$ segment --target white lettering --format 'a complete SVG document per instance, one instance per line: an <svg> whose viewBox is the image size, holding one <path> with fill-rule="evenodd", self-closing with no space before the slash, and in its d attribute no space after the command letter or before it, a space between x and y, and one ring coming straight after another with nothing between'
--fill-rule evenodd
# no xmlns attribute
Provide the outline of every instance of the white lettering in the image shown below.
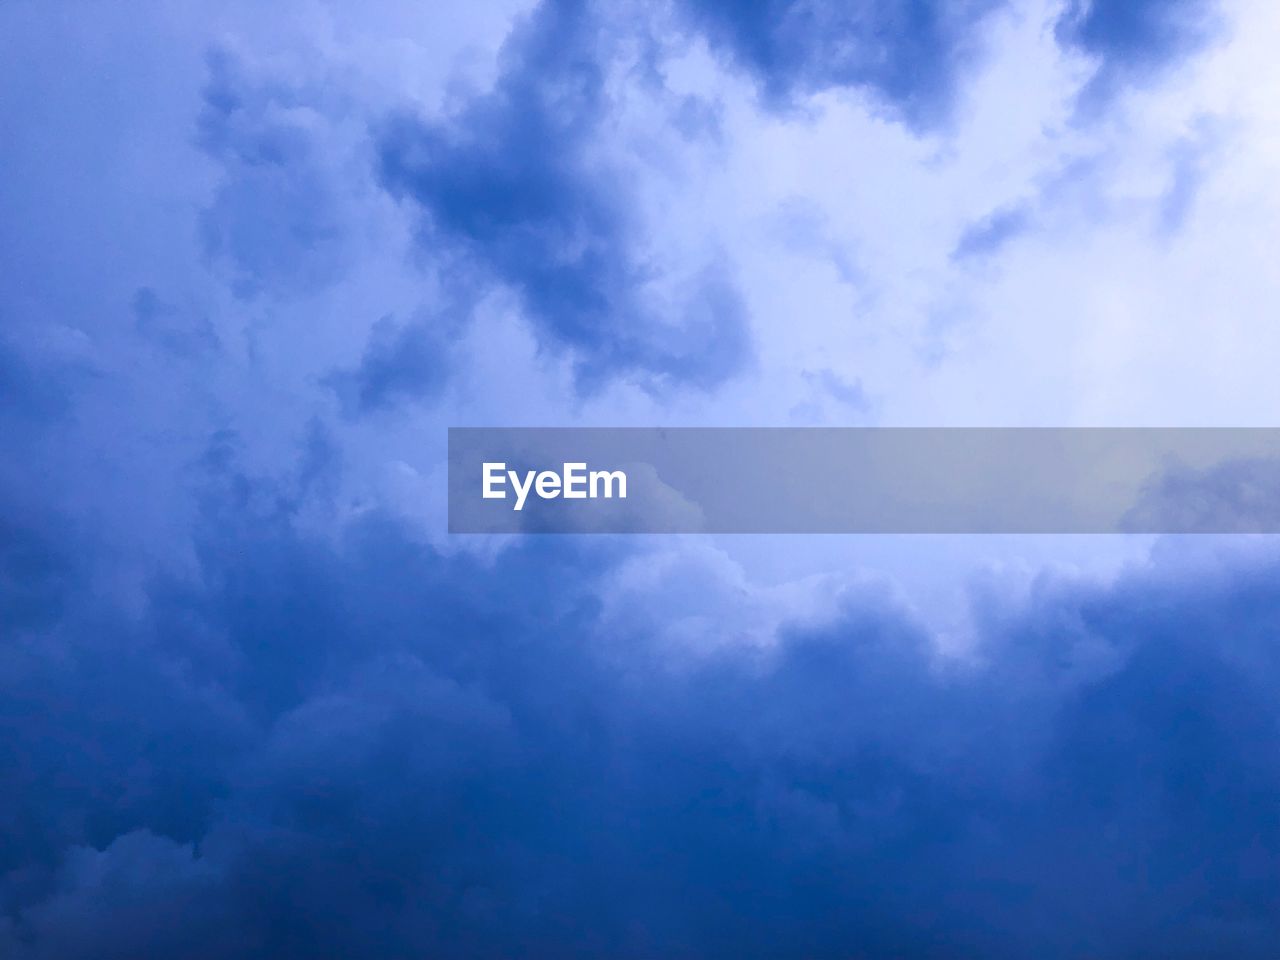
<svg viewBox="0 0 1280 960"><path fill-rule="evenodd" d="M516 492L516 502L514 508L517 511L522 510L526 499L529 492L534 483L535 471L531 470L526 473L525 481L522 486L518 474L514 471L509 471L512 485Z"/></svg>
<svg viewBox="0 0 1280 960"><path fill-rule="evenodd" d="M518 512L523 509L531 492L535 492L540 499L555 499L562 496L566 499L615 498L625 499L627 495L626 474L622 471L588 471L586 462L564 462L562 472L550 470L520 472L506 469L506 462L486 462L482 464L483 470L482 498L487 499L507 499L506 484L510 484L515 493L513 509Z"/></svg>
<svg viewBox="0 0 1280 960"><path fill-rule="evenodd" d="M614 482L618 483L618 498L626 499L626 476L624 472L620 471L591 471L590 476L590 497L595 498L601 495L597 493L597 482L603 480L604 484L604 498L610 498L614 496L613 490Z"/></svg>
<svg viewBox="0 0 1280 960"><path fill-rule="evenodd" d="M536 489L540 498L547 499L554 499L559 495L561 480L560 476L553 471L543 471L537 476Z"/></svg>
<svg viewBox="0 0 1280 960"><path fill-rule="evenodd" d="M484 462L483 467L483 499L505 499L506 495L505 490L496 489L497 485L504 484L506 479L504 473L506 464L502 462Z"/></svg>
<svg viewBox="0 0 1280 960"><path fill-rule="evenodd" d="M587 488L586 464L582 462L564 462L564 479L563 498L568 499L582 499L588 496Z"/></svg>

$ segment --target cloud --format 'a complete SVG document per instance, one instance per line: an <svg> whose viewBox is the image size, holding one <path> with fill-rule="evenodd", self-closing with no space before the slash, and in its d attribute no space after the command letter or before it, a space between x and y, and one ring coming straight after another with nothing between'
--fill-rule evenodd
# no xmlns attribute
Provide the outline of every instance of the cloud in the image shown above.
<svg viewBox="0 0 1280 960"><path fill-rule="evenodd" d="M846 413L865 414L872 409L873 403L860 380L847 380L831 369L824 368L817 370L807 370L802 372L802 377L813 389L817 395L831 397Z"/></svg>
<svg viewBox="0 0 1280 960"><path fill-rule="evenodd" d="M389 409L402 403L438 397L448 378L451 367L451 325L445 317L422 316L397 329L389 316L376 323L358 366L353 369L336 370L324 380L336 393L347 416L361 416Z"/></svg>
<svg viewBox="0 0 1280 960"><path fill-rule="evenodd" d="M68 395L76 372L64 364L32 363L19 343L0 337L0 391L5 399L0 415L8 419L24 418L39 421L59 416L70 408Z"/></svg>
<svg viewBox="0 0 1280 960"><path fill-rule="evenodd" d="M67 574L72 565L70 559L59 555L39 532L12 522L0 522L0 618L17 629L57 619L63 596Z"/></svg>
<svg viewBox="0 0 1280 960"><path fill-rule="evenodd" d="M224 174L201 218L201 236L207 258L229 266L237 292L246 297L265 291L302 292L335 283L353 257L340 191L328 167L335 161L325 137L329 121L324 112L326 105L311 92L279 82L254 83L234 54L215 49L207 58L209 77L203 93L203 107L199 117L197 143L206 154L220 164Z"/></svg>
<svg viewBox="0 0 1280 960"><path fill-rule="evenodd" d="M1086 109L1097 109L1126 84L1146 79L1161 69L1204 46L1210 39L1216 24L1216 0L1070 0L1056 26L1057 38L1063 45L1076 48L1098 60L1096 72L1082 94L1081 105Z"/></svg>
<svg viewBox="0 0 1280 960"><path fill-rule="evenodd" d="M938 2L887 3L778 0L753 4L737 4L714 0L688 0L683 5L691 22L705 34L714 49L724 51L733 62L752 73L768 101L784 103L792 98L834 88L863 89L915 127L930 127L946 118L956 94L963 66L975 51L974 34L985 16L1000 5L996 0L965 0L959 4Z"/></svg>
<svg viewBox="0 0 1280 960"><path fill-rule="evenodd" d="M220 341L209 319L205 316L193 317L185 316L179 308L162 300L151 287L141 287L136 291L132 305L137 329L143 335L177 356L189 357L220 348Z"/></svg>
<svg viewBox="0 0 1280 960"><path fill-rule="evenodd" d="M461 15L486 57L509 12L359 9L228 4L196 17L140 6L125 21L82 6L55 24L40 4L0 4L0 74L33 96L6 99L4 252L0 392L0 955L20 960L116 957L705 957L1270 957L1279 934L1280 768L1275 760L1280 567L1271 545L1175 540L1113 583L1028 571L1025 592L999 577L971 597L972 643L952 657L890 584L849 573L884 561L950 595L975 559L1001 555L989 542L745 539L732 544L561 537L441 542L390 510L367 478L394 461L429 489L446 420L767 422L799 397L836 416L880 414L907 422L1144 414L1238 421L1270 393L1269 276L1260 252L1274 233L1262 126L1242 127L1229 176L1182 220L1201 162L1174 156L1174 189L1158 196L1185 110L1152 111L1174 134L1109 141L1125 233L1091 221L976 304L985 321L957 364L896 362L957 273L946 261L964 221L1025 194L1076 150L1045 133L1070 93L1035 44L1011 49L985 121L939 153L916 134L945 117L989 5L683 7L718 62L666 61L682 150L723 150L725 168L645 167L629 111L652 90L631 80L633 28L593 8L548 2L515 21L489 87L431 113ZM886 124L846 96L810 125L785 110L758 111L719 60L756 79L770 104L836 88L857 90L910 125ZM1119 15L1096 6L1063 34L1127 83L1143 72L1085 21ZM578 392L504 340L512 302L545 355L576 365ZM1203 477L1212 510L1268 486L1265 472ZM1091 567L1107 547L1051 542L1039 555ZM1164 203L1180 243L1145 251L1153 205ZM808 198L790 234L763 214L799 191ZM723 219L723 253L674 234ZM417 226L415 271L403 264L401 211ZM199 58L224 27L244 55ZM828 593L816 613L796 570L819 574ZM1190 358L1152 376L1156 340ZM372 128L407 92L428 104ZM851 281L889 291L879 303L846 299ZM752 351L764 342L775 379L754 376ZM974 228L977 248L1008 239L990 222ZM1201 323L1228 297L1239 323ZM737 560L753 553L772 583L746 573ZM599 389L620 380L643 384L651 396ZM313 85L296 62L331 65ZM1124 407L1125 389L1154 406Z"/></svg>
<svg viewBox="0 0 1280 960"><path fill-rule="evenodd" d="M495 88L466 102L457 115L435 121L404 114L386 124L379 141L381 180L390 193L419 207L423 215L422 247L434 257L452 256L448 269L458 275L476 271L513 288L542 345L573 356L581 385L592 386L611 376L632 377L653 388L668 385L716 386L737 371L750 356L746 312L725 267L713 264L686 280L681 304L665 303L655 284L654 268L644 253L644 229L625 168L607 159L598 142L607 132L611 102L606 83L611 66L603 17L588 4L548 0L516 26L503 48Z"/></svg>
<svg viewBox="0 0 1280 960"><path fill-rule="evenodd" d="M360 518L335 542L303 534L275 484L245 474L227 455L212 461L193 575L155 574L141 620L103 604L60 557L78 548L50 531L45 561L9 563L6 575L30 600L0 674L10 733L0 770L7 784L4 953L21 959L116 955L298 957L322 954L533 956L1046 956L1266 956L1275 937L1280 766L1269 758L1280 666L1271 639L1280 614L1273 584L1277 562L1138 570L1109 587L1042 579L1029 602L998 600L977 610L981 637L970 663L937 658L930 636L903 607L871 587L848 590L831 616L782 623L767 643L712 642L686 653L655 638L639 595L605 611L599 599L609 573L644 548L593 538L520 540L491 561L438 554L385 515ZM735 591L703 590L698 622L711 634Z"/></svg>
<svg viewBox="0 0 1280 960"><path fill-rule="evenodd" d="M1193 212L1198 198L1208 177L1214 156L1221 143L1221 132L1210 118L1202 118L1195 124L1191 133L1170 147L1169 156L1172 173L1169 186L1160 204L1159 229L1164 235L1169 236L1181 230Z"/></svg>
<svg viewBox="0 0 1280 960"><path fill-rule="evenodd" d="M1242 458L1223 461L1207 467L1195 467L1177 463L1170 465L1145 484L1137 503L1123 517L1128 529L1165 529L1193 533L1216 532L1264 533L1280 530L1280 461L1264 457Z"/></svg>
<svg viewBox="0 0 1280 960"><path fill-rule="evenodd" d="M998 252L1007 244L1030 229L1032 219L1030 209L1024 203L998 209L965 229L951 254L953 260L964 260L985 257Z"/></svg>

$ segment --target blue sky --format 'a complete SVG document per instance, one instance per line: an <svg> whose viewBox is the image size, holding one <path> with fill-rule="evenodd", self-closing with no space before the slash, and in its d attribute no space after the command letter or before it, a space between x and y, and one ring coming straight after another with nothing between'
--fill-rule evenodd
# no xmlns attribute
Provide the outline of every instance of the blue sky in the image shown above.
<svg viewBox="0 0 1280 960"><path fill-rule="evenodd" d="M133 3L128 15L86 0L7 0L0 10L0 955L22 958L159 957L1269 957L1280 934L1280 764L1276 757L1280 557L1269 538L838 537L464 538L444 534L444 444L447 425L1274 425L1280 124L1274 97L1280 12L1261 0L914 0L890 3L364 3Z"/></svg>

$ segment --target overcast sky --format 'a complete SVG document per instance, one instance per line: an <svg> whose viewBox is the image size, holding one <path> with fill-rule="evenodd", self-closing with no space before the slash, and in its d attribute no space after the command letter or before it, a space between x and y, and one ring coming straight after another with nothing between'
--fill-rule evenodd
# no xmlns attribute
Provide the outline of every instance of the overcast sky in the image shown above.
<svg viewBox="0 0 1280 960"><path fill-rule="evenodd" d="M447 425L1275 426L1280 289L1280 7L1268 0L822 0L500 3L0 0L0 954L17 957L1269 957L1280 938L1279 557L1268 538L1028 537L451 538L443 532Z"/></svg>

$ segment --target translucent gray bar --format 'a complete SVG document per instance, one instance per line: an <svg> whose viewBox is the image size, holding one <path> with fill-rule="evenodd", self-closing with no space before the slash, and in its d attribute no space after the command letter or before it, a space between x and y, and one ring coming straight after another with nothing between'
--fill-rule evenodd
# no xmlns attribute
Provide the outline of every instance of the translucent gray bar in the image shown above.
<svg viewBox="0 0 1280 960"><path fill-rule="evenodd" d="M449 432L449 530L459 533L1280 533L1280 428L1216 428L451 428ZM487 463L490 498L484 496ZM616 476L625 475L625 497Z"/></svg>

